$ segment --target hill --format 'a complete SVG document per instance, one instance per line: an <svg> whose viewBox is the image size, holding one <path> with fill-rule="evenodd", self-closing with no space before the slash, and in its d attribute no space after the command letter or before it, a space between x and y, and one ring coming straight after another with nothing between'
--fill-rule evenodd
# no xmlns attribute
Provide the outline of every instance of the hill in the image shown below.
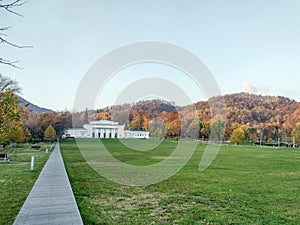
<svg viewBox="0 0 300 225"><path fill-rule="evenodd" d="M34 104L19 96L18 95L19 102L20 100L19 106L22 107L26 106L29 111L31 112L40 113L38 114L43 113L50 113L54 112L53 110L45 108L40 107Z"/></svg>
<svg viewBox="0 0 300 225"><path fill-rule="evenodd" d="M267 96L245 93L238 93L236 94L227 94L222 97L225 103L227 121L229 124L236 123L243 125L245 124L258 125L261 123L272 123L277 122L281 124L292 121L295 123L300 121L300 103L283 96ZM190 114L196 109L200 121L211 120L211 112L209 102L217 102L220 97L215 97L207 101L202 101L183 107L175 107L173 103L169 103L165 101L157 100L153 100L141 101L134 104L128 104L120 105L96 111L94 115L96 120L103 119L119 119L124 114L130 115L125 118L129 118L129 122L136 116L142 116L150 118L156 117L163 113L170 113L177 110L187 121L189 117L194 117ZM124 118L120 120L124 123Z"/></svg>
<svg viewBox="0 0 300 225"><path fill-rule="evenodd" d="M48 112L48 115L36 115L36 113L28 114L27 118L24 123L30 129L34 136L36 136L35 128L38 127L46 128L51 123L59 134L64 128L73 127L81 128L86 123L93 120L113 120L125 125L126 129L135 130L149 130L151 136L161 138L165 137L176 138L180 136L200 138L208 139L213 134L218 134L214 139L218 140L222 138L219 132L225 129L225 138L222 140L229 140L236 128L243 128L246 140L250 141L276 142L279 138L283 141L294 142L300 144L300 103L294 100L281 96L265 96L246 93L237 93L212 98L207 101L201 101L188 106L176 107L174 103L156 99L141 101L130 104L117 105L96 110L86 110L82 112L61 112L53 113L52 110L41 108L21 98L22 104L25 105L29 103L28 109L35 113ZM226 121L221 116L213 121L210 119L212 114L210 104L219 104L221 97L225 103L225 108L221 115L226 115ZM216 115L221 112L212 112ZM42 136L42 131L38 134Z"/></svg>
<svg viewBox="0 0 300 225"><path fill-rule="evenodd" d="M225 102L226 108L226 117L229 124L233 123L244 124L257 125L261 123L272 123L277 122L283 124L291 119L296 111L300 108L300 103L294 100L281 96L268 96L258 95L246 93L238 93L236 94L228 94L223 96ZM203 102L195 103L197 110L209 110L209 106L207 101ZM300 118L298 114L295 114L294 119L298 122ZM201 114L200 117L201 120Z"/></svg>
<svg viewBox="0 0 300 225"><path fill-rule="evenodd" d="M165 128L169 136L189 135L190 130L197 125L197 119L201 124L201 136L207 138L213 128L211 120L211 113L210 104L218 104L220 97L224 99L225 105L226 125L227 138L231 136L232 131L239 126L246 126L251 130L253 138L263 137L265 141L273 140L274 141L281 137L285 140L291 140L293 131L300 134L300 132L295 131L296 124L300 122L300 103L283 96L267 96L245 93L237 93L212 98L207 101L198 102L192 105L181 107L175 107L173 103L157 100L153 100L141 101L134 104L125 104L121 106L115 106L89 113L90 120L94 119L98 120L105 119L118 121L126 125L129 129L138 130L152 130L151 126L154 118L157 122L157 117L161 122L159 123L165 123ZM250 135L250 131L247 135L248 139ZM159 131L161 134L165 131ZM217 114L221 112L213 112ZM223 122L221 126L225 125Z"/></svg>

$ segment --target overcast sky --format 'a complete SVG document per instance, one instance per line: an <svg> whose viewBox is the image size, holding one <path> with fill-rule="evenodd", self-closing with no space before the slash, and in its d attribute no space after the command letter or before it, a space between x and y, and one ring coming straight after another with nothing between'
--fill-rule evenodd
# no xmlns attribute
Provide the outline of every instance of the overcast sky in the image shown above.
<svg viewBox="0 0 300 225"><path fill-rule="evenodd" d="M29 0L26 4L15 10L25 16L21 17L2 11L0 13L0 27L10 26L8 33L9 40L20 45L32 45L34 48L18 49L2 45L0 53L1 57L20 61L19 65L25 69L20 70L0 65L0 72L17 80L23 89L22 96L38 105L56 110L72 110L75 95L81 80L89 68L100 58L105 54L118 47L133 42L151 40L162 41L178 45L196 54L208 67L214 76L223 94L245 91L262 94L286 96L300 101L299 76L300 78L300 1L296 0L217 0L171 1L154 0L150 1L76 0L50 0L46 1L34 0ZM138 65L120 72L128 76L127 80L114 78L107 86L106 95L103 99L98 101L98 107L113 104L116 96L124 87L140 77L154 76L161 76L165 79L178 80L183 90L189 90L192 101L203 100L204 96L194 90L190 81L178 78L180 72L170 68L147 65Z"/></svg>

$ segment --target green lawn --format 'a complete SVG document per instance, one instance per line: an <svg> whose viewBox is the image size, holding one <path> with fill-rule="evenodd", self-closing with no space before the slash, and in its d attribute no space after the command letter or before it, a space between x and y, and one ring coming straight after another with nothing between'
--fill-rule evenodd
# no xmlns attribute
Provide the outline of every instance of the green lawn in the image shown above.
<svg viewBox="0 0 300 225"><path fill-rule="evenodd" d="M300 149L282 149L246 146L224 146L211 166L204 172L198 172L199 163L205 148L205 145L199 145L189 163L175 175L169 179L159 183L145 187L130 187L117 184L107 180L97 173L86 163L76 145L75 140L66 140L61 143L61 148L69 177L85 224L148 224L152 223L159 224L300 224ZM168 156L176 146L176 142L166 141L153 151L142 152L129 150L117 140L104 140L104 144L115 157L129 164L138 165L148 165L161 161L163 157ZM100 140L85 140L87 148L93 148ZM152 140L144 140L146 144Z"/></svg>
<svg viewBox="0 0 300 225"><path fill-rule="evenodd" d="M10 162L3 162L3 159L0 159L0 224L12 224L31 190L39 174L50 154L50 150L48 154L45 154L45 148L50 146L45 144L38 144L42 146L42 151L31 151L31 145L26 144L22 144L15 147L10 147L4 150L1 150L1 153L7 152ZM30 172L30 166L31 156L35 156L35 163L34 170Z"/></svg>

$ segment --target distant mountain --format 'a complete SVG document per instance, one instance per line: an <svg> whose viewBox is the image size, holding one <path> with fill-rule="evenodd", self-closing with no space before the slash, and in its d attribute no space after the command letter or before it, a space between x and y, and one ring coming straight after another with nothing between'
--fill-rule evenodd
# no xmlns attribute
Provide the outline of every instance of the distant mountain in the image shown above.
<svg viewBox="0 0 300 225"><path fill-rule="evenodd" d="M17 96L19 100L20 101L19 106L23 107L26 106L29 111L39 113L50 113L54 112L53 110L45 108L40 107L34 104L19 96Z"/></svg>
<svg viewBox="0 0 300 225"><path fill-rule="evenodd" d="M245 93L238 93L234 94L227 94L223 96L214 97L207 101L202 101L189 105L175 108L171 103L163 102L159 100L153 100L143 101L130 105L116 106L95 112L94 117L95 120L106 119L111 119L125 124L136 123L138 130L148 126L147 124L149 119L157 117L164 118L165 121L169 120L173 122L177 117L176 111L181 114L182 120L186 125L187 128L195 117L195 110L200 121L205 122L211 120L211 109L209 104L213 102L217 104L221 97L224 101L225 105L225 111L228 127L235 123L242 125L246 125L247 124L252 127L258 127L262 124L277 124L282 129L291 132L297 122L300 122L300 102L281 96L267 96Z"/></svg>
<svg viewBox="0 0 300 225"><path fill-rule="evenodd" d="M300 103L294 100L281 96L267 96L259 95L244 93L240 93L236 94L225 95L224 97L227 109L226 109L229 122L233 122L241 124L245 124L249 123L251 124L268 123L272 124L277 122L283 124L293 118L299 121L300 118L295 112L299 110L300 106Z"/></svg>

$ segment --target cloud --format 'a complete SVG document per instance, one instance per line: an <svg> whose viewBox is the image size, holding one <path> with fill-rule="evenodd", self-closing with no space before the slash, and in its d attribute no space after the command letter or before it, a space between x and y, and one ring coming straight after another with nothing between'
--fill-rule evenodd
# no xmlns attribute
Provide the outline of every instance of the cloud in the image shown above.
<svg viewBox="0 0 300 225"><path fill-rule="evenodd" d="M243 92L252 93L257 93L257 88L251 85L250 83L246 82L242 82L242 90Z"/></svg>

